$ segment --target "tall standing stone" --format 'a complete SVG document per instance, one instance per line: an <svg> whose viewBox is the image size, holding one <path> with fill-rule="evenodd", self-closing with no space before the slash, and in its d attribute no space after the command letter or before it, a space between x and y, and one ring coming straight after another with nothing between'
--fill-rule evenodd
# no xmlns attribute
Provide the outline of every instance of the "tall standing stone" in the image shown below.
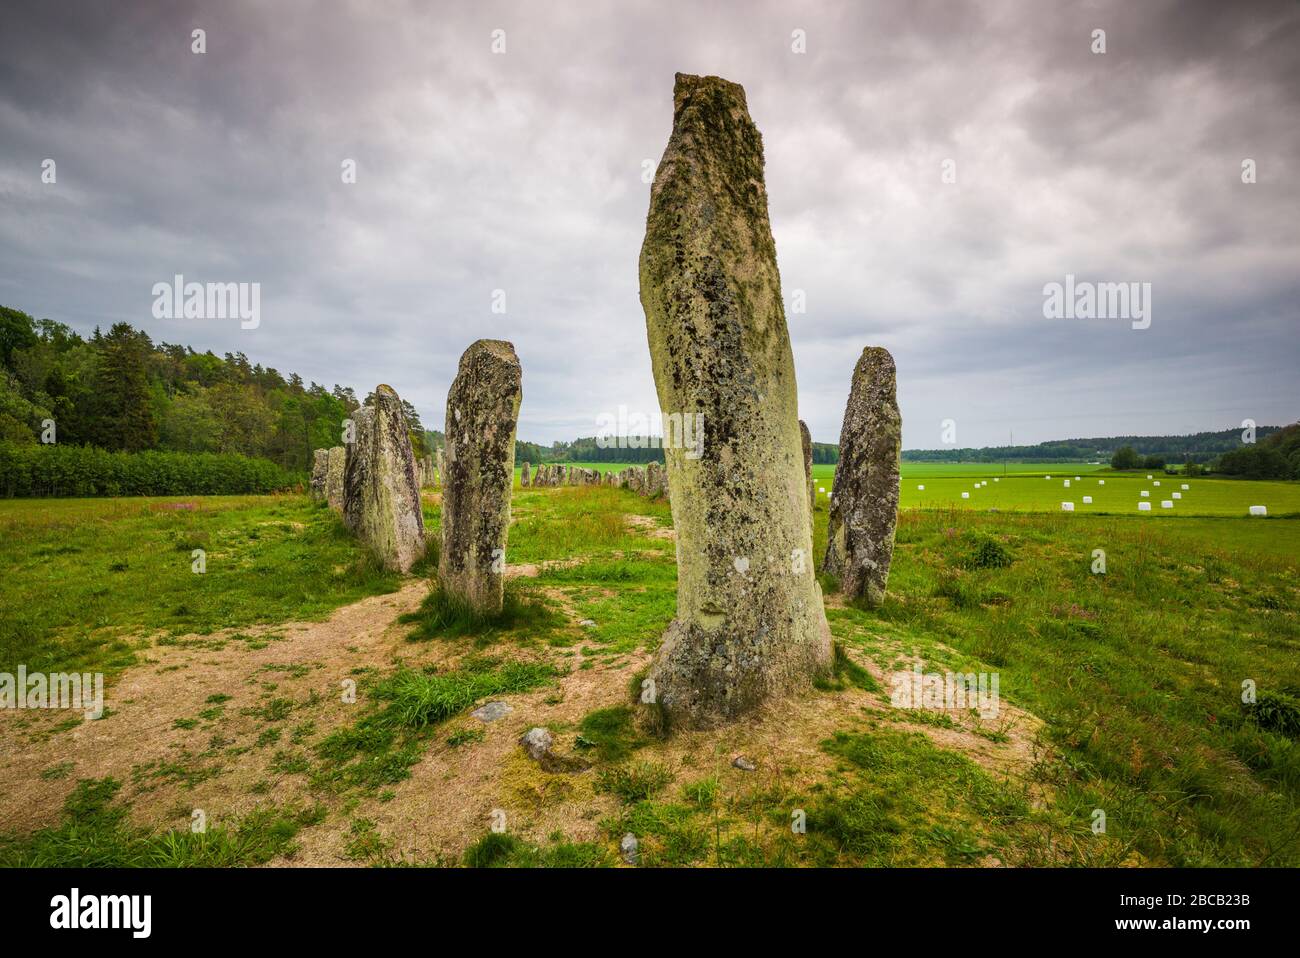
<svg viewBox="0 0 1300 958"><path fill-rule="evenodd" d="M521 488L528 488L531 484L531 470L529 461L525 461L522 466L520 484L521 482Z"/></svg>
<svg viewBox="0 0 1300 958"><path fill-rule="evenodd" d="M321 448L313 451L313 463L310 481L311 497L315 500L323 500L325 496L325 489L328 470L329 449Z"/></svg>
<svg viewBox="0 0 1300 958"><path fill-rule="evenodd" d="M399 397L391 387L381 384L375 389L373 405L364 407L354 414L355 431L354 442L348 447L343 486L343 510L345 522L388 568L406 573L425 552L424 528L419 488L407 421Z"/></svg>
<svg viewBox="0 0 1300 958"><path fill-rule="evenodd" d="M436 482L439 487L443 486L445 471L444 473L445 463L444 449L440 447L435 450L435 460Z"/></svg>
<svg viewBox="0 0 1300 958"><path fill-rule="evenodd" d="M446 420L446 464L442 511L442 548L439 564L439 578L443 589L481 614L499 614L503 605L506 548L510 514L517 420L522 397L522 372L513 347L508 341L477 340L461 356L458 373L448 393Z"/></svg>
<svg viewBox="0 0 1300 958"><path fill-rule="evenodd" d="M812 469L813 461L813 447L810 432L804 420L799 420L803 455L804 473L806 478L809 506L810 528L812 521L816 495Z"/></svg>
<svg viewBox="0 0 1300 958"><path fill-rule="evenodd" d="M842 592L850 598L864 597L869 604L880 604L885 595L895 538L900 482L901 417L896 398L896 370L893 358L883 347L866 347L856 365L840 436L839 459L833 482L824 570L839 578Z"/></svg>
<svg viewBox="0 0 1300 958"><path fill-rule="evenodd" d="M720 78L677 75L674 93L674 128L654 180L640 265L640 287L660 408L672 413L703 414L704 442L699 458L688 458L682 448L665 449L678 558L677 616L668 629L648 676L670 723L708 728L752 711L773 698L807 687L831 665L830 635L811 559L812 543L798 423L795 373L767 207L761 136L750 118L743 88Z"/></svg>
<svg viewBox="0 0 1300 958"><path fill-rule="evenodd" d="M347 452L346 448L342 446L329 448L327 455L327 468L325 484L325 497L329 507L341 513L343 505L343 494Z"/></svg>

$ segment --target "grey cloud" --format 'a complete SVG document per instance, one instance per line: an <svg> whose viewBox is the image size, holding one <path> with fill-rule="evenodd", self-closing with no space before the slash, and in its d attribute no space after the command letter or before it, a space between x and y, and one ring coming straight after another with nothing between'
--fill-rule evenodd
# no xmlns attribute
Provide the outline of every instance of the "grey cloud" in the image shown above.
<svg viewBox="0 0 1300 958"><path fill-rule="evenodd" d="M1064 8L1033 2L733 3L412 3L10 3L0 50L0 301L80 327L129 320L160 340L246 353L269 366L365 391L386 380L437 426L460 351L481 335L513 339L526 370L520 436L543 441L592 433L600 411L655 404L636 275L648 196L641 161L658 159L670 131L673 72L714 72L744 83L767 148L769 198L784 286L807 292L808 312L789 316L804 415L818 440L835 441L851 370L862 345L880 343L896 353L907 446L936 446L939 420L957 417L963 445L1120 432L1178 431L1295 419L1300 238L1296 228L1300 18L1293 3L1102 3ZM1084 279L1151 281L1157 306L1152 328L1138 333L1119 321L1044 321L1041 287L1071 272ZM149 289L178 272L194 278L261 282L263 326L152 320ZM39 161L59 161L58 187L39 185ZM189 31L207 29L208 54L189 53ZM1240 161L1258 160L1259 184L1240 184ZM1092 28L1107 29L1107 55L1088 52ZM490 55L492 29L507 30L508 54ZM357 159L358 184L340 183L340 161ZM807 30L808 54L789 52L792 29ZM956 160L958 184L940 183L940 162ZM492 314L490 295L504 288L509 312Z"/></svg>

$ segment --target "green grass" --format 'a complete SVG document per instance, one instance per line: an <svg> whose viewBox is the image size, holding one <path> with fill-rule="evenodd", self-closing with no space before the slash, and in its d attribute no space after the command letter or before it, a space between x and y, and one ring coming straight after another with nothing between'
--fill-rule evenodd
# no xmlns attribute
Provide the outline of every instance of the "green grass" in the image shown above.
<svg viewBox="0 0 1300 958"><path fill-rule="evenodd" d="M1147 479L1052 466L991 481L970 500L919 502L906 491L920 482L936 493L970 487L982 474L964 466L908 471L887 600L879 608L829 607L837 667L817 695L890 697L864 666L892 673L919 656L928 669L999 673L1001 698L1043 719L1043 751L1024 781L1008 781L918 731L948 742L960 724L944 713L857 709L820 746L832 769L810 784L762 762L755 774L705 762L670 773L628 706L601 707L568 728L601 793L617 800L595 844L485 836L467 859L481 865L613 864L626 831L641 838L641 865L1074 865L1300 866L1300 520L1244 518L1244 502L1261 501L1281 513L1297 485L1195 479L1173 516L1107 508L1061 513L1059 478L1077 474L1128 502ZM669 508L623 490L581 487L516 491L509 562L539 564L510 619L472 622L434 597L410 622L417 634L461 642L435 650L457 664L434 671L412 666L364 674L359 718L314 742L293 716L299 703L269 690L255 717L265 724L260 760L325 792L390 795L432 742L451 741L462 755L482 755L476 719L448 722L485 698L539 689L580 651L584 668L617 668L655 648L676 607L675 544L627 521L637 515L652 528L671 525ZM0 502L0 525L15 535L0 548L6 655L25 663L125 664L138 648L127 637L146 631L173 632L322 615L341 602L394 587L401 579L375 571L327 512L295 499L204 499L193 513L159 510L143 500ZM5 839L0 860L79 861L148 862L158 857L157 835L103 825L111 804L85 794L90 810L34 837ZM224 823L210 847L180 835L167 839L177 860L254 861L297 814L280 810L239 838L240 822ZM188 753L133 770L137 787L191 788L213 772ZM337 845L363 862L385 859L387 842L359 814ZM209 549L206 584L190 582L190 546ZM224 699L215 696L180 722L219 721ZM814 511L816 560L825 551L826 501ZM169 616L184 594L206 588L185 618ZM52 759L42 776L56 781L73 771ZM1108 816L1104 836L1088 827L1098 807ZM975 733L992 742L1008 740L995 726ZM806 815L806 834L790 830L795 811ZM1105 552L1106 574L1092 573L1097 549ZM616 678L620 702L632 669ZM1196 516L1193 501L1223 515ZM1247 681L1256 701L1241 701ZM1182 480L1159 476L1165 490Z"/></svg>
<svg viewBox="0 0 1300 958"><path fill-rule="evenodd" d="M314 749L321 763L313 772L313 784L339 791L357 788L370 791L408 779L410 767L418 762L436 726L490 696L528 691L554 679L554 667L536 662L509 662L502 664L490 657L466 660L458 670L431 674L403 668L367 684L365 693L375 706L352 725L331 732Z"/></svg>
<svg viewBox="0 0 1300 958"><path fill-rule="evenodd" d="M508 867L513 868L574 868L607 867L613 864L610 851L597 843L575 843L566 841L560 836L552 836L550 845L540 845L528 842L508 833L489 832L468 847L463 856L463 863L470 868Z"/></svg>
<svg viewBox="0 0 1300 958"><path fill-rule="evenodd" d="M524 586L509 581L505 586L502 611L488 616L472 608L464 601L436 587L426 597L418 611L401 616L400 622L416 625L408 637L412 641L436 638L456 638L468 635L474 636L480 645L486 645L507 635L513 638L534 638L544 636L566 624L564 616L557 612L544 596L531 593Z"/></svg>
<svg viewBox="0 0 1300 958"><path fill-rule="evenodd" d="M667 527L671 527L671 510L663 501L651 502L626 490L590 486L518 490L512 500L512 521L506 559L510 564L571 560L581 557L597 557L616 552L655 552L668 556L673 556L673 543L665 539L649 539L625 521L625 514L646 516Z"/></svg>
<svg viewBox="0 0 1300 958"><path fill-rule="evenodd" d="M661 764L650 762L637 762L600 769L597 774L595 786L596 791L615 795L622 801L629 804L648 799L661 790L672 780L672 772Z"/></svg>
<svg viewBox="0 0 1300 958"><path fill-rule="evenodd" d="M966 463L903 463L900 490L900 509L966 509L975 511L1060 512L1064 501L1074 502L1074 516L1115 514L1136 516L1146 519L1209 516L1247 517L1251 505L1266 505L1270 517L1300 514L1300 483L1198 478L1165 475L1160 469L1116 473L1104 467L1081 464L1012 464L1005 474L1000 464ZM826 508L832 488L835 465L814 465L819 504ZM1152 510L1146 514L1138 510L1142 490L1148 491ZM1172 510L1161 509L1163 499L1174 503ZM1091 496L1092 504L1082 503L1083 496ZM1179 492L1182 498L1174 501L1172 492ZM987 486L975 488L980 481L987 481Z"/></svg>
<svg viewBox="0 0 1300 958"><path fill-rule="evenodd" d="M324 808L286 809L270 806L257 809L231 825L209 825L201 834L185 829L152 832L132 825L127 818L129 807L113 803L121 784L112 778L80 781L65 802L63 820L58 826L42 829L24 837L0 835L0 867L54 867L73 868L106 867L243 867L259 865L294 852L300 829L321 823L325 815Z"/></svg>
<svg viewBox="0 0 1300 958"><path fill-rule="evenodd" d="M332 512L297 496L128 499L2 500L0 511L0 671L14 672L20 663L32 671L116 671L136 661L137 652L150 643L148 636L172 637L238 626L321 618L338 607L372 594L394 591L401 578L378 568ZM206 573L193 573L191 551L200 547L206 551Z"/></svg>
<svg viewBox="0 0 1300 958"><path fill-rule="evenodd" d="M626 758L635 750L645 743L645 739L636 731L633 710L627 706L617 706L593 711L584 716L579 726L580 732L579 747L594 749L594 754L603 762L619 762Z"/></svg>
<svg viewBox="0 0 1300 958"><path fill-rule="evenodd" d="M1002 697L1047 720L1047 735L1063 760L1049 775L1070 820L1081 821L1094 807L1108 810L1108 839L1133 849L1142 861L1175 865L1246 865L1300 861L1300 752L1293 739L1254 719L1240 699L1246 679L1274 695L1300 684L1300 631L1295 574L1300 548L1300 522L1267 523L1272 548L1251 547L1260 526L1247 520L1190 519L1156 526L1134 518L1098 518L1081 523L1071 516L992 516L953 512L903 514L887 602L878 612L844 609L832 614L832 628L841 639L892 669L899 654L919 654L938 664L999 671ZM1009 565L971 566L972 544L993 536L1014 559ZM1094 548L1106 551L1107 574L1092 574ZM934 651L940 643L964 661Z"/></svg>

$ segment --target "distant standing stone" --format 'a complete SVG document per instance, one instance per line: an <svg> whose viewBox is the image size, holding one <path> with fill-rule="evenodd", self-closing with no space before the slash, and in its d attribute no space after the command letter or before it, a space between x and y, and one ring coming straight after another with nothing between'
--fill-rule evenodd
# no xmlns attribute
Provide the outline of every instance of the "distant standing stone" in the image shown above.
<svg viewBox="0 0 1300 958"><path fill-rule="evenodd" d="M855 368L840 437L839 458L833 481L824 570L839 578L842 592L849 598L864 597L869 604L879 604L885 597L895 538L900 482L901 417L896 398L896 367L890 352L880 347L866 347Z"/></svg>
<svg viewBox="0 0 1300 958"><path fill-rule="evenodd" d="M310 481L310 490L312 499L319 501L325 499L326 482L328 471L329 449L321 448L313 451L313 463Z"/></svg>
<svg viewBox="0 0 1300 958"><path fill-rule="evenodd" d="M529 462L525 461L522 466L521 473L521 488L526 488L530 486L531 482L531 471Z"/></svg>
<svg viewBox="0 0 1300 958"><path fill-rule="evenodd" d="M328 449L326 481L325 486L325 496L330 508L341 513L343 506L343 494L347 455L347 449L341 445Z"/></svg>
<svg viewBox="0 0 1300 958"><path fill-rule="evenodd" d="M373 405L364 407L354 414L355 440L348 448L344 479L343 509L345 522L389 569L407 572L425 552L424 528L418 483L407 420L397 393L389 386L381 384L375 390Z"/></svg>
<svg viewBox="0 0 1300 958"><path fill-rule="evenodd" d="M442 588L481 614L499 614L503 605L507 538L509 529L517 419L522 397L522 371L513 346L505 341L477 340L461 357L458 373L448 392L445 432L446 465L442 509L442 547L439 560L439 578Z"/></svg>

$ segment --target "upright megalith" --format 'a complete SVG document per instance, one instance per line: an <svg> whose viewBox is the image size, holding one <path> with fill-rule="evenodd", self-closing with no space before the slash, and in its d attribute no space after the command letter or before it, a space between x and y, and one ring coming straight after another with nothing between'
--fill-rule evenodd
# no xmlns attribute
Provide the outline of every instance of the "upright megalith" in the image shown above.
<svg viewBox="0 0 1300 958"><path fill-rule="evenodd" d="M831 667L830 634L811 560L812 538L798 424L795 373L767 207L761 136L750 118L743 88L724 79L677 74L674 95L674 128L653 183L640 266L640 290L660 408L671 414L703 414L703 447L664 449L678 550L677 614L649 671L651 686L670 723L706 728L735 718L773 698L806 687Z"/></svg>
<svg viewBox="0 0 1300 958"><path fill-rule="evenodd" d="M813 450L811 436L809 429L803 420L799 420L802 446L804 471L808 495L810 524L812 520L812 516L815 506L815 485L812 472L813 458Z"/></svg>
<svg viewBox="0 0 1300 958"><path fill-rule="evenodd" d="M661 471L660 464L652 461L646 465L645 481L644 488L644 495L649 498L653 498L659 494L661 479Z"/></svg>
<svg viewBox="0 0 1300 958"><path fill-rule="evenodd" d="M327 453L327 467L324 490L325 498L330 508L342 513L347 451L344 446L337 446L329 449Z"/></svg>
<svg viewBox="0 0 1300 958"><path fill-rule="evenodd" d="M531 470L529 461L525 461L522 466L520 483L522 488L528 488L531 484Z"/></svg>
<svg viewBox="0 0 1300 958"><path fill-rule="evenodd" d="M328 469L329 449L321 448L313 451L313 464L310 479L310 492L313 500L325 500L325 492Z"/></svg>
<svg viewBox="0 0 1300 958"><path fill-rule="evenodd" d="M418 482L407 420L397 393L389 386L380 384L375 390L373 402L354 413L354 440L347 448L343 487L343 512L345 522L388 568L406 573L425 552L424 526Z"/></svg>
<svg viewBox="0 0 1300 958"><path fill-rule="evenodd" d="M436 482L438 487L441 488L444 482L444 474L445 460L443 447L438 447L435 452L435 462Z"/></svg>
<svg viewBox="0 0 1300 958"><path fill-rule="evenodd" d="M445 433L445 466L442 509L442 548L439 563L439 577L443 590L482 615L500 613L503 603L507 538L510 516L517 420L522 396L520 363L510 342L478 339L461 356L458 373L448 392Z"/></svg>
<svg viewBox="0 0 1300 958"><path fill-rule="evenodd" d="M841 590L850 598L864 597L869 604L878 604L884 599L894 544L900 484L901 417L896 398L896 370L893 358L885 348L867 346L856 364L840 437L839 460L833 479L824 570L840 579Z"/></svg>

